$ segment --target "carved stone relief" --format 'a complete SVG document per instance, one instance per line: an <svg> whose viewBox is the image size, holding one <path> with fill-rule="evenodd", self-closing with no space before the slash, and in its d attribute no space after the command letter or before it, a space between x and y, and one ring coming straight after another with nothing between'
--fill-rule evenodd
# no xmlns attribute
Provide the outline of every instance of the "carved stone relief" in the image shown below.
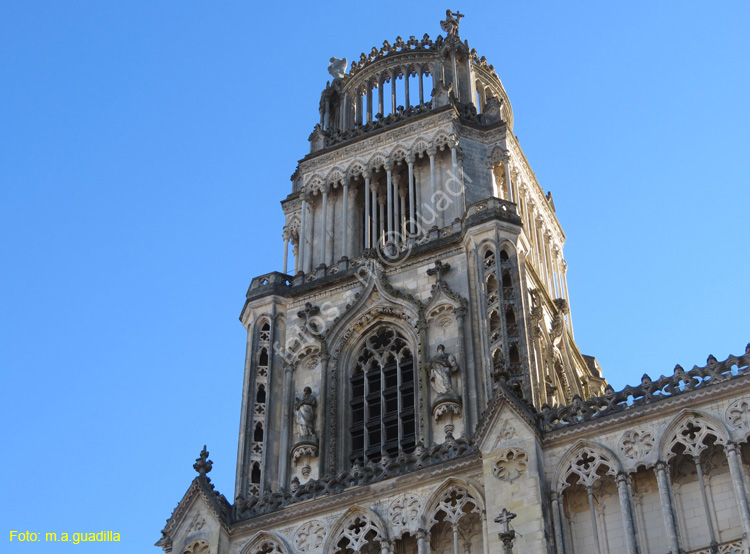
<svg viewBox="0 0 750 554"><path fill-rule="evenodd" d="M639 459L644 457L652 451L655 443L655 437L651 432L641 429L633 429L624 433L619 442L619 447L622 454L629 459Z"/></svg>
<svg viewBox="0 0 750 554"><path fill-rule="evenodd" d="M500 420L498 433L494 444L493 449L502 443L512 439L516 433L515 429L511 423L509 419Z"/></svg>
<svg viewBox="0 0 750 554"><path fill-rule="evenodd" d="M733 427L745 431L750 431L750 398L741 398L732 403L727 410L726 415L726 421Z"/></svg>
<svg viewBox="0 0 750 554"><path fill-rule="evenodd" d="M319 520L313 520L302 525L296 532L293 539L295 549L301 552L310 552L315 550L321 548L327 535L327 529L325 524Z"/></svg>
<svg viewBox="0 0 750 554"><path fill-rule="evenodd" d="M406 494L394 500L389 509L388 516L388 520L394 527L405 526L414 521L418 518L422 510L422 503L419 497L413 494Z"/></svg>
<svg viewBox="0 0 750 554"><path fill-rule="evenodd" d="M518 448L507 448L500 453L493 467L493 475L499 479L507 482L512 483L522 475L526 470L528 463L528 456L525 450Z"/></svg>
<svg viewBox="0 0 750 554"><path fill-rule="evenodd" d="M204 540L197 540L188 545L184 550L182 554L210 554L209 544Z"/></svg>
<svg viewBox="0 0 750 554"><path fill-rule="evenodd" d="M188 534L197 531L201 530L206 524L206 520L204 516L199 511L193 518L186 532Z"/></svg>

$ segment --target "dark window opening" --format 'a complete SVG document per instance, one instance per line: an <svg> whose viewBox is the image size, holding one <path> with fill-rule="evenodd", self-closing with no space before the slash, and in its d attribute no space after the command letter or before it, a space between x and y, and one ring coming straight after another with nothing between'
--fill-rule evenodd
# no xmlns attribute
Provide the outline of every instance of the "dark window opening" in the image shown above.
<svg viewBox="0 0 750 554"><path fill-rule="evenodd" d="M350 380L352 393L350 405L351 422L350 431L352 450L350 456L351 461L379 460L383 456L395 457L401 452L412 452L416 444L415 396L414 391L414 366L412 354L404 338L391 328L383 327L367 340L357 361L357 365Z"/></svg>
<svg viewBox="0 0 750 554"><path fill-rule="evenodd" d="M258 462L254 462L252 467L251 474L251 483L256 484L260 484L261 480L261 474L260 465Z"/></svg>
<svg viewBox="0 0 750 554"><path fill-rule="evenodd" d="M516 344L512 344L509 349L509 362L511 363L515 363L520 362L520 357L517 345Z"/></svg>

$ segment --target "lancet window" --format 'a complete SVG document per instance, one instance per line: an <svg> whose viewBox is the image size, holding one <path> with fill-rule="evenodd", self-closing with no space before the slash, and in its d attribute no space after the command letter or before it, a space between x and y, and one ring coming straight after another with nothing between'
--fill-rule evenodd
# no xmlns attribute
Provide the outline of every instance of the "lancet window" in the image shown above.
<svg viewBox="0 0 750 554"><path fill-rule="evenodd" d="M441 495L437 505L434 509L430 518L430 542L431 551L448 554L458 554L478 552L482 552L482 534L481 511L479 503L464 487L454 486L447 490Z"/></svg>
<svg viewBox="0 0 750 554"><path fill-rule="evenodd" d="M574 553L593 552L626 552L621 506L628 504L626 488L623 488L623 503L620 502L618 484L615 480L618 468L617 463L610 454L595 447L584 446L572 459L562 477L560 488L564 491L563 496L564 512L568 525L568 530L564 534L568 536Z"/></svg>
<svg viewBox="0 0 750 554"><path fill-rule="evenodd" d="M743 530L739 507L740 501L745 492L742 483L742 471L736 450L736 445L728 444L719 428L698 413L685 418L674 428L666 444L666 457L669 461L671 481L674 498L677 526L683 545L691 550L709 547L714 544L725 545L742 538ZM734 479L732 474L734 462Z"/></svg>
<svg viewBox="0 0 750 554"><path fill-rule="evenodd" d="M503 376L512 388L523 395L522 379L519 362L521 358L518 343L518 314L515 307L515 298L512 271L512 261L506 249L500 249L498 255L492 247L485 249L482 260L482 267L485 286L486 313L489 336L489 348L492 358L493 373L496 378ZM498 282L502 287L498 291Z"/></svg>
<svg viewBox="0 0 750 554"><path fill-rule="evenodd" d="M383 326L367 338L359 353L351 378L350 426L351 444L350 460L377 460L384 456L395 456L402 452L412 452L416 443L415 386L415 370L412 350L403 336L392 327Z"/></svg>
<svg viewBox="0 0 750 554"><path fill-rule="evenodd" d="M252 423L249 427L248 433L251 440L250 456L251 466L251 474L247 489L248 495L261 495L261 470L263 457L266 416L266 389L268 385L268 379L270 358L269 354L270 350L271 330L270 323L266 321L260 324L257 336L257 354L253 387L255 391L252 413Z"/></svg>

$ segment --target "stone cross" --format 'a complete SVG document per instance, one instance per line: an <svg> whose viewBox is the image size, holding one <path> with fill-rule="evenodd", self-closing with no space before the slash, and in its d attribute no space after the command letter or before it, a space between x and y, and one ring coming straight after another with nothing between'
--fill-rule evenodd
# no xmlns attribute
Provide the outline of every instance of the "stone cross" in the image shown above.
<svg viewBox="0 0 750 554"><path fill-rule="evenodd" d="M516 517L517 517L515 513L509 512L505 507L502 512L493 520L497 523L503 523L503 532L506 533L510 531L510 521Z"/></svg>
<svg viewBox="0 0 750 554"><path fill-rule="evenodd" d="M496 517L494 521L503 525L503 532L499 533L499 538L502 540L505 554L512 554L512 549L515 536L515 531L510 528L510 521L516 517L516 514L511 512L510 513L505 507L500 514Z"/></svg>
<svg viewBox="0 0 750 554"><path fill-rule="evenodd" d="M439 282L442 281L442 275L450 270L451 266L447 263L444 264L441 260L437 260L434 265L434 268L427 269L427 274L430 276L436 276L436 280Z"/></svg>

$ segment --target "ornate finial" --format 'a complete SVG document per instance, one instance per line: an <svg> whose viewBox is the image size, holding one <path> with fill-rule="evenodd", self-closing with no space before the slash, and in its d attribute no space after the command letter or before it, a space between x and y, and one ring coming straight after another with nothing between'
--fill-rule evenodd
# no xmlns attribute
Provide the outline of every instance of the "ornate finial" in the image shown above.
<svg viewBox="0 0 750 554"><path fill-rule="evenodd" d="M450 9L446 11L446 20L440 22L442 30L446 32L448 37L458 37L460 19L464 17L464 14L462 14L458 11L454 14Z"/></svg>
<svg viewBox="0 0 750 554"><path fill-rule="evenodd" d="M329 61L328 71L335 79L339 79L344 77L346 73L348 62L347 58L339 58L331 57Z"/></svg>
<svg viewBox="0 0 750 554"><path fill-rule="evenodd" d="M213 463L208 457L209 453L206 448L205 444L200 454L199 458L196 459L196 463L192 466L201 476L205 477L207 473L211 471Z"/></svg>

